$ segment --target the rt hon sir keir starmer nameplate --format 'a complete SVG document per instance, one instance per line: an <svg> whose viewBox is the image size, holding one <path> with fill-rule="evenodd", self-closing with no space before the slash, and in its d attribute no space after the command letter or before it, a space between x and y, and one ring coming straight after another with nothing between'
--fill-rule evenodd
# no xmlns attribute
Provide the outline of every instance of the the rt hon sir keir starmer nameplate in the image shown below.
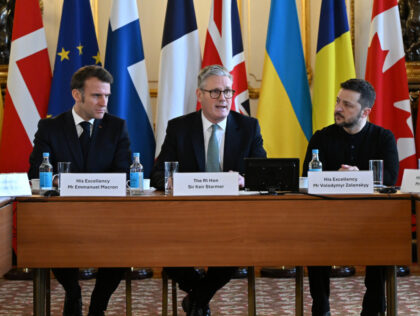
<svg viewBox="0 0 420 316"><path fill-rule="evenodd" d="M63 196L126 196L126 173L62 173L60 177L60 195Z"/></svg>
<svg viewBox="0 0 420 316"><path fill-rule="evenodd" d="M372 171L325 171L321 172L308 172L308 194L367 194L373 193L373 175Z"/></svg>
<svg viewBox="0 0 420 316"><path fill-rule="evenodd" d="M203 195L207 196L212 195L239 195L238 176L238 172L208 172L186 173L174 173L174 181L173 196L192 196Z"/></svg>

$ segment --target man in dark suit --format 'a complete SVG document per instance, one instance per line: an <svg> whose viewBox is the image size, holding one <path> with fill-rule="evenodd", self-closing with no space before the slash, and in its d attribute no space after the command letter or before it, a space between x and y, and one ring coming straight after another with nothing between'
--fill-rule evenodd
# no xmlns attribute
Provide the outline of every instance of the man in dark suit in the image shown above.
<svg viewBox="0 0 420 316"><path fill-rule="evenodd" d="M202 110L176 118L168 122L166 136L159 155L152 170L151 185L162 190L164 186L164 161L179 161L179 172L204 172L233 171L244 172L244 157L266 157L258 121L254 118L248 117L235 112L230 112L231 104L234 93L232 89L232 76L223 66L213 65L202 69L198 77L198 87L196 91L197 98L201 104ZM197 316L210 315L209 303L214 294L230 280L236 268L232 267L210 267L205 275L201 275L193 268L166 268L168 275L179 283L180 288L188 293L183 302L183 307L188 316ZM240 175L238 181L240 187L244 187L244 178Z"/></svg>
<svg viewBox="0 0 420 316"><path fill-rule="evenodd" d="M39 178L39 167L42 161L42 152L49 152L51 164L55 167L57 162L64 161L71 162L71 172L121 172L128 173L130 164L130 143L125 121L121 119L106 113L108 98L110 94L110 86L113 80L112 75L101 67L92 65L80 68L73 76L71 82L72 95L75 101L72 110L63 113L55 117L41 120L38 125L38 130L35 135L34 146L30 159L29 178ZM125 269L115 268L100 268L98 272L95 287L92 293L89 316L104 315L109 300L122 278ZM78 282L78 268L66 268L64 269L53 269L56 279L63 285L66 294L63 312L64 316L82 316L82 310L81 289Z"/></svg>

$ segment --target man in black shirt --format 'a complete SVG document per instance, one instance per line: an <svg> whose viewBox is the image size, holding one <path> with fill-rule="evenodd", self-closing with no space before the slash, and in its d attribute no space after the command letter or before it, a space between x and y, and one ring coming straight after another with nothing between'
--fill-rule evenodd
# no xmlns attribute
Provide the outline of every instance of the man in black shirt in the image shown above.
<svg viewBox="0 0 420 316"><path fill-rule="evenodd" d="M319 149L319 157L325 171L346 171L369 170L369 159L380 159L384 161L384 185L394 185L397 179L399 167L399 161L395 139L392 132L367 121L376 97L374 89L367 81L359 79L351 79L341 84L334 112L335 123L316 132L309 142L303 167L303 175L307 176L308 165L312 155L312 149ZM367 266L365 282L366 290L363 301L362 316L376 316L385 311L385 267L380 266ZM329 282L331 267L308 267L310 290L313 300L312 315L330 315L329 297L330 291L330 286Z"/></svg>

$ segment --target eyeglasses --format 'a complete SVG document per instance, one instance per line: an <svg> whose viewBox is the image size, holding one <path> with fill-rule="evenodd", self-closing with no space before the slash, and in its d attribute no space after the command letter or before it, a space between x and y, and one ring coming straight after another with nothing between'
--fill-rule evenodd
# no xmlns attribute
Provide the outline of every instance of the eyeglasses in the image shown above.
<svg viewBox="0 0 420 316"><path fill-rule="evenodd" d="M231 99L233 96L236 90L228 89L222 91L218 89L209 90L203 89L201 89L202 91L209 92L211 98L214 99L218 99L220 96L223 91L223 94L226 99Z"/></svg>

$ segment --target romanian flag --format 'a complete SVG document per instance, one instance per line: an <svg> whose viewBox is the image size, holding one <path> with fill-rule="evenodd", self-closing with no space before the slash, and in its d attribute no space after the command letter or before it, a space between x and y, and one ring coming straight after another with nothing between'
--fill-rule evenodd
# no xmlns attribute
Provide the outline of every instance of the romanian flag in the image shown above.
<svg viewBox="0 0 420 316"><path fill-rule="evenodd" d="M317 49L314 75L313 92L313 131L316 131L334 123L334 110L337 94L340 88L341 83L351 78L355 78L355 71L351 40L346 10L345 0L323 0L322 3L320 16Z"/></svg>
<svg viewBox="0 0 420 316"><path fill-rule="evenodd" d="M269 157L298 157L303 162L308 142L312 134L311 102L299 26L295 0L272 0L271 5L266 44L266 49L260 97L257 113L257 118L259 119L265 148Z"/></svg>

